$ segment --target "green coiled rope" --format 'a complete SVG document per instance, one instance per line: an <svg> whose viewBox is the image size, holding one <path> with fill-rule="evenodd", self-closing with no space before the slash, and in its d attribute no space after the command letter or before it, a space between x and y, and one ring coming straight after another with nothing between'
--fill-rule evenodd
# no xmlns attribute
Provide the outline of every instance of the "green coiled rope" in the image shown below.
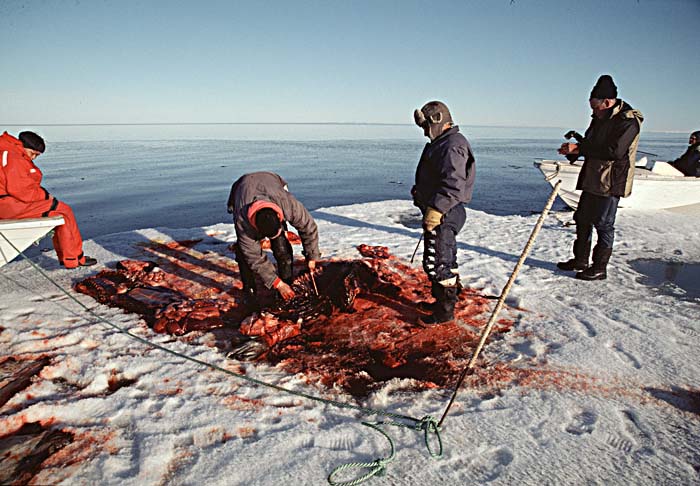
<svg viewBox="0 0 700 486"><path fill-rule="evenodd" d="M383 425L391 425L401 427L412 428L419 431L424 431L424 438L426 447L431 457L436 459L441 457L443 452L442 440L439 432L439 428L435 419L428 415L416 423L415 427L410 427L403 423L394 421L390 422L362 422L362 424L375 430L384 436L389 443L391 451L388 457L377 459L371 462L355 462L342 465L335 468L327 478L329 483L333 486L355 486L369 479L374 476L382 476L385 474L387 465L395 459L395 446L390 436L378 426ZM370 471L355 479L346 481L337 481L334 476L341 472L350 469L370 469ZM431 447L429 434L435 433L439 448L438 452L434 452Z"/></svg>

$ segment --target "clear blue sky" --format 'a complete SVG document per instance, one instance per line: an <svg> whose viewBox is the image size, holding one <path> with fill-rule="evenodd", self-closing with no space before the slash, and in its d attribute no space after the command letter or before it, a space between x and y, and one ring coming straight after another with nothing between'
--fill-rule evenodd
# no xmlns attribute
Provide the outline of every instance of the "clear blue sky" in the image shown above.
<svg viewBox="0 0 700 486"><path fill-rule="evenodd" d="M599 74L612 73L621 97L646 114L646 130L700 130L697 99L700 86L700 0L526 0L392 1L226 1L0 0L0 43L3 47L0 124L202 122L342 122L411 123L413 109L434 98L448 103L457 122L466 125L545 126L581 127L587 125L589 93Z"/></svg>

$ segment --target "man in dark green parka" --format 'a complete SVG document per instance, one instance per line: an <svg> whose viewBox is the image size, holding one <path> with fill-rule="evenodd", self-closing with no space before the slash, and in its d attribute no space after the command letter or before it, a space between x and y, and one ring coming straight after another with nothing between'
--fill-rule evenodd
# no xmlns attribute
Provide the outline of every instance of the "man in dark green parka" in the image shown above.
<svg viewBox="0 0 700 486"><path fill-rule="evenodd" d="M643 120L642 114L617 97L617 88L610 75L601 75L590 94L589 103L593 112L590 125L579 143L563 143L558 152L563 155L584 155L584 163L577 182L577 189L582 191L574 218L576 222L576 239L573 246L574 258L557 264L560 269L578 271L576 278L586 280L599 280L607 278L607 265L612 253L614 237L614 226L619 199L631 195L634 174L637 146ZM598 237L593 253L593 264L589 267L592 233L594 226Z"/></svg>

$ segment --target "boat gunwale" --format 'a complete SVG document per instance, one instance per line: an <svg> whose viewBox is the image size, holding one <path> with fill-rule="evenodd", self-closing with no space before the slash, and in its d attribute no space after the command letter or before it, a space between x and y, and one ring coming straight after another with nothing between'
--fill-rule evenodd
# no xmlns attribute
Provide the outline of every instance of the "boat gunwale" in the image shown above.
<svg viewBox="0 0 700 486"><path fill-rule="evenodd" d="M643 180L665 182L700 182L700 178L692 176L677 176L657 174L643 167L635 167L635 180ZM545 159L541 160L537 160L533 163L535 167L541 170L544 174L545 170L555 171L557 166L559 172L566 172L570 174L580 172L582 165L576 164L571 164L566 161L560 161Z"/></svg>

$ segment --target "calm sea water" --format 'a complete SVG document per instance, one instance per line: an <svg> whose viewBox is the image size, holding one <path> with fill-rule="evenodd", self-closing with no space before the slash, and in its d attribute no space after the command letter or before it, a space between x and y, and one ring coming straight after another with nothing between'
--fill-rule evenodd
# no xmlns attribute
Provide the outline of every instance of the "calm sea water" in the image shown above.
<svg viewBox="0 0 700 486"><path fill-rule="evenodd" d="M43 171L45 188L73 206L84 238L147 227L192 227L231 221L225 206L231 183L244 173L265 170L277 172L287 180L291 191L310 209L392 199L408 199L418 158L427 139L412 125L167 125L151 126L34 127L47 141L47 151L36 161ZM461 130L471 142L477 161L477 178L471 208L495 214L530 214L541 210L551 189L531 163L537 158L555 158L565 129L466 127ZM663 159L678 157L687 147L687 135L651 133L642 135L640 149L657 154ZM6 127L13 134L32 127Z"/></svg>

